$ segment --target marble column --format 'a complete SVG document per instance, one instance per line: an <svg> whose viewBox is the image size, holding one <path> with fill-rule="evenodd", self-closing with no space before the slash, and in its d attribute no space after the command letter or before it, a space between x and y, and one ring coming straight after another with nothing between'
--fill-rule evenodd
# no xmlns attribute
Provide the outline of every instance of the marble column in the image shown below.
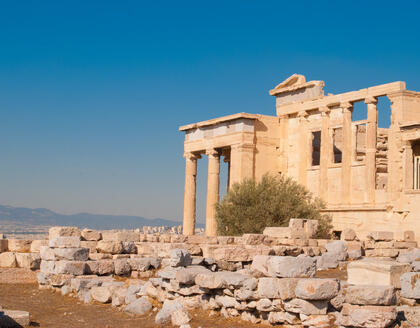
<svg viewBox="0 0 420 328"><path fill-rule="evenodd" d="M197 166L197 162L198 156L192 153L185 153L184 156L186 160L185 173L185 179L184 202L183 230L183 235L193 235L195 231L196 211L196 184Z"/></svg>
<svg viewBox="0 0 420 328"><path fill-rule="evenodd" d="M325 106L320 109L322 120L321 137L320 156L320 172L319 176L320 180L319 183L320 191L319 196L320 194L321 199L328 203L328 170L331 160L332 148L329 125L330 125L330 107Z"/></svg>
<svg viewBox="0 0 420 328"><path fill-rule="evenodd" d="M343 204L351 204L351 193L352 189L351 184L351 170L353 157L352 128L352 113L353 105L349 102L345 102L340 104L342 110L343 124L342 130L343 134L342 153L341 183L341 196Z"/></svg>
<svg viewBox="0 0 420 328"><path fill-rule="evenodd" d="M205 152L208 156L208 172L207 195L206 218L206 236L217 236L217 226L215 206L219 201L220 165L220 155L218 151L214 149L210 149Z"/></svg>
<svg viewBox="0 0 420 328"><path fill-rule="evenodd" d="M305 110L298 113L299 123L299 162L298 166L299 170L298 178L298 182L302 185L307 186L307 175L308 155L309 151L308 150L308 122L307 120L308 114Z"/></svg>
<svg viewBox="0 0 420 328"><path fill-rule="evenodd" d="M367 105L367 113L366 136L366 176L365 174L366 182L366 201L369 203L375 203L376 176L376 156L377 134L377 99L373 97L369 97L364 100Z"/></svg>

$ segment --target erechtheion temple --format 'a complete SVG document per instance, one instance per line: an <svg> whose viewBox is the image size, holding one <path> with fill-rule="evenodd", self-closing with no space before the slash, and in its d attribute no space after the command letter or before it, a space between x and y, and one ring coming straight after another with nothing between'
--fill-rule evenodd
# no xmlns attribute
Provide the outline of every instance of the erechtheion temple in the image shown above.
<svg viewBox="0 0 420 328"><path fill-rule="evenodd" d="M326 202L325 212L331 215L336 231L352 228L362 235L373 230L392 230L397 233L409 229L420 235L420 92L406 90L404 82L395 82L335 95L324 95L324 81L307 81L303 75L294 74L269 92L276 98L276 116L271 116L241 113L183 126L179 130L185 132L185 152L186 166L183 225L185 234L193 234L195 225L197 160L207 155L208 161L207 203L206 214L206 235L215 235L217 231L214 206L219 201L220 161L221 156L228 164L228 186L247 177L258 179L266 172L290 176L309 189L312 193ZM389 128L378 128L378 97L387 97L391 103L391 123ZM353 108L356 102L364 102L367 115L367 120L354 121Z"/></svg>

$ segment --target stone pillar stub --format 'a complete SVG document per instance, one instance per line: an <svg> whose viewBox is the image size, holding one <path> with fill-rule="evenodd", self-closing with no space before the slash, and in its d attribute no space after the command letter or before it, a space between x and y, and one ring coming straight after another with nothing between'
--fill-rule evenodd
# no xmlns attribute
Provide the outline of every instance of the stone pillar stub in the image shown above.
<svg viewBox="0 0 420 328"><path fill-rule="evenodd" d="M352 116L353 104L349 102L344 102L339 105L342 110L343 124L343 133L342 154L341 189L341 196L343 204L351 204L351 170L353 150L352 147Z"/></svg>
<svg viewBox="0 0 420 328"><path fill-rule="evenodd" d="M331 159L331 141L329 128L330 122L330 108L326 106L319 108L322 118L321 138L320 157L320 172L319 176L320 180L319 184L320 190L319 194L321 198L328 204L328 169Z"/></svg>
<svg viewBox="0 0 420 328"><path fill-rule="evenodd" d="M196 186L197 164L197 160L201 156L190 152L189 152L184 154L186 162L185 169L185 181L184 198L183 233L185 235L193 235L195 231L196 215Z"/></svg>
<svg viewBox="0 0 420 328"><path fill-rule="evenodd" d="M220 156L219 152L215 149L208 149L205 154L208 155L208 173L207 194L206 217L206 236L217 236L217 226L215 205L219 202L219 195L220 173Z"/></svg>
<svg viewBox="0 0 420 328"><path fill-rule="evenodd" d="M369 203L375 203L376 176L376 155L377 133L377 122L378 118L377 111L377 99L374 97L369 97L364 100L367 105L367 112L366 135L366 193L366 201Z"/></svg>

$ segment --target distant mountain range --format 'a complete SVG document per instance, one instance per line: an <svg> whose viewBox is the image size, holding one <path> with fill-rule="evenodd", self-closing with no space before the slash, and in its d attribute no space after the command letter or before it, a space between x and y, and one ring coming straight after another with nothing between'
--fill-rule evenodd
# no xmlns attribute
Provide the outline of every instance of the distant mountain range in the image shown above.
<svg viewBox="0 0 420 328"><path fill-rule="evenodd" d="M81 213L69 215L60 214L44 208L33 209L21 207L16 207L0 205L0 225L2 221L15 222L20 225L23 224L49 226L76 226L81 228L102 229L135 229L144 226L179 226L181 222L158 218L154 219L148 219L138 216L114 215L105 215L99 214Z"/></svg>

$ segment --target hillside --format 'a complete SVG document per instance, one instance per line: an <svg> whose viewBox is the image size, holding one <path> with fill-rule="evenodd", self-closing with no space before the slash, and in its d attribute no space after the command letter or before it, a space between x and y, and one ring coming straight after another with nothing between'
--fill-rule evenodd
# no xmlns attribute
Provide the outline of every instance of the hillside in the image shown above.
<svg viewBox="0 0 420 328"><path fill-rule="evenodd" d="M131 229L140 228L143 226L176 226L182 223L160 218L152 219L148 219L138 216L110 215L83 213L74 214L70 215L60 214L45 208L40 208L34 209L22 207L16 207L0 205L0 225L2 222L15 222L19 225L24 225L37 226L35 225L50 226L59 225L85 227L95 229Z"/></svg>

